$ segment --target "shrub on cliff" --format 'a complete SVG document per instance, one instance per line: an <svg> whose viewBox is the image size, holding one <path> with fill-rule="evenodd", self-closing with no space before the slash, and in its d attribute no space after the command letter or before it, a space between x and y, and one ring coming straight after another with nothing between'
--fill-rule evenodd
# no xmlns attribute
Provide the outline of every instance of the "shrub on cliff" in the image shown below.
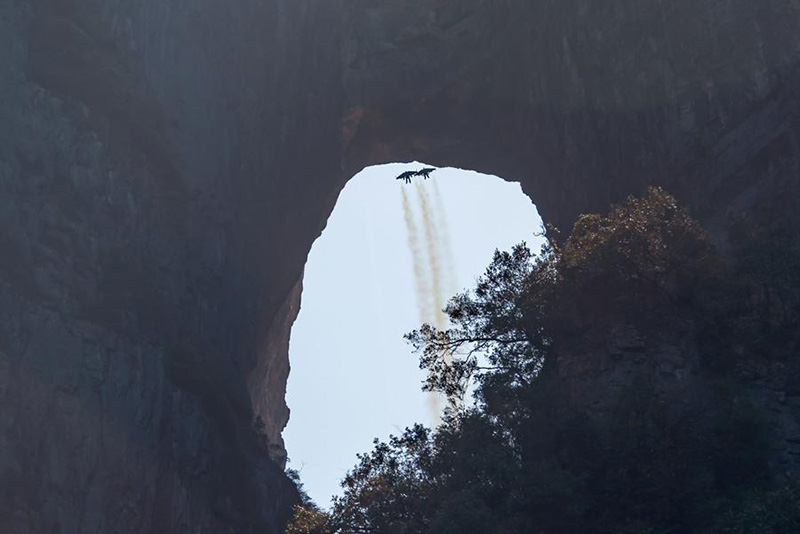
<svg viewBox="0 0 800 534"><path fill-rule="evenodd" d="M331 532L330 521L331 519L329 514L321 510L312 503L304 503L295 506L293 517L286 530L286 534L327 534Z"/></svg>

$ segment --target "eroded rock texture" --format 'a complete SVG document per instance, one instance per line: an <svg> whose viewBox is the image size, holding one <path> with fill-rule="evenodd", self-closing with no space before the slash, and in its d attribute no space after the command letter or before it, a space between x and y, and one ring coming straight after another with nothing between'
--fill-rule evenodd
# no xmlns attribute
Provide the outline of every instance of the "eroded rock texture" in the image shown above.
<svg viewBox="0 0 800 534"><path fill-rule="evenodd" d="M9 0L0 4L0 532L275 532L295 496L281 472L288 329L298 309L303 262L346 180L366 164L415 159L482 170L521 182L547 218L565 228L580 211L597 211L652 182L667 186L719 233L728 209L767 210L772 218L798 224L798 63L800 6L793 0L609 0L331 0Z"/></svg>
<svg viewBox="0 0 800 534"><path fill-rule="evenodd" d="M322 23L331 19L326 7L258 0L238 2L125 2L6 1L0 8L0 255L0 395L0 532L276 532L296 495L282 473L280 433L288 416L283 397L288 369L285 346L268 341L271 323L302 271L302 246L290 251L294 236L288 215L304 215L300 184L338 167L338 122L337 63L298 56L301 41L311 40L323 50L333 49ZM292 306L282 308L283 337ZM252 427L260 414L266 439ZM299 62L315 69L305 72L294 67ZM312 35L301 28L323 27ZM268 458L272 447L278 466Z"/></svg>
<svg viewBox="0 0 800 534"><path fill-rule="evenodd" d="M588 0L544 1L352 1L351 29L344 46L346 88L351 120L358 122L347 152L350 170L378 160L419 158L492 172L520 182L548 218L567 230L577 212L596 212L648 184L662 184L693 206L696 214L719 229L729 208L749 209L772 202L783 216L797 210L798 196L798 66L800 6L791 1L626 1L596 2Z"/></svg>

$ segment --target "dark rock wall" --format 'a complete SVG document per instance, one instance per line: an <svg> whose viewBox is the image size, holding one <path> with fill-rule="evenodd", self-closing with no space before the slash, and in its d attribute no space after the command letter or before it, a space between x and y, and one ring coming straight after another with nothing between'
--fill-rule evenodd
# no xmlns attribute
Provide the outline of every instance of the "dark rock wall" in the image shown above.
<svg viewBox="0 0 800 534"><path fill-rule="evenodd" d="M696 213L719 230L730 207L747 209L773 202L782 216L798 212L798 137L800 6L791 0L672 1L630 0L503 1L387 0L376 2L354 0L351 4L351 29L344 53L349 115L359 127L351 127L348 170L388 159L416 158L492 172L511 180L519 180L549 220L566 230L577 213L598 211L649 184L662 184L693 206Z"/></svg>
<svg viewBox="0 0 800 534"><path fill-rule="evenodd" d="M283 455L280 433L289 415L283 398L288 367L285 346L269 344L267 334L288 335L286 311L277 322L285 327L276 334L271 324L303 269L304 246L290 248L293 238L310 243L323 217L317 216L312 231L289 227L291 215L303 215L316 206L301 203L301 184L338 170L338 55L334 32L318 31L322 20L332 20L324 4L311 11L306 3L267 1L12 1L0 6L0 402L0 532L275 532L296 495L267 452L270 447L279 465ZM260 415L266 437L252 428ZM300 42L312 45L299 59ZM333 57L316 57L320 49Z"/></svg>
<svg viewBox="0 0 800 534"><path fill-rule="evenodd" d="M702 338L694 321L685 316L679 319L665 311L661 313L644 313L634 321L610 314L600 321L596 315L584 318L581 335L558 344L554 380L548 385L555 402L581 408L584 414L597 421L604 430L604 438L613 443L614 433L625 432L624 424L634 425L644 433L657 432L666 440L674 439L680 432L714 441L716 447L726 446L711 428L734 404L741 415L750 411L765 426L764 435L768 445L763 452L766 469L779 480L800 477L800 394L795 385L797 376L783 364L764 361L762 356L753 353L742 359L749 363L736 371L737 379L717 380L707 370L697 340Z"/></svg>
<svg viewBox="0 0 800 534"><path fill-rule="evenodd" d="M0 9L0 532L273 532L294 497L279 469L284 456L280 435L289 413L284 403L289 327L298 310L303 263L347 179L367 164L416 159L491 172L521 182L547 219L566 229L579 211L596 211L655 182L676 193L718 232L729 209L768 209L772 217L798 225L798 70L800 7L795 0L611 0L379 0L7 0Z"/></svg>

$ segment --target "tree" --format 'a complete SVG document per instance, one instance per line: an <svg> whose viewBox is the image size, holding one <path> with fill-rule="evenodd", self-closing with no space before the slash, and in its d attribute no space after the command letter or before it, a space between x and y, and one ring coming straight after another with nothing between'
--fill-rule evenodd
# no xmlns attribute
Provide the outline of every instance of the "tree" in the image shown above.
<svg viewBox="0 0 800 534"><path fill-rule="evenodd" d="M658 188L650 188L643 199L631 197L623 206L614 206L608 216L582 215L563 246L554 241L544 246L536 259L524 242L509 252L496 251L492 262L474 290L453 297L445 311L454 327L442 331L428 324L405 336L420 356L420 366L429 373L424 389L444 393L454 405L460 404L471 383L478 387L478 398L496 415L514 416L521 407L504 402L492 408L499 397L494 392L503 391L503 398L509 401L516 397L508 392L527 389L552 355L551 346L554 337L572 335L581 315L591 315L593 320L614 310L636 317L644 307L657 307L659 312L693 296L701 274L712 269L715 257L714 247L697 222L686 214L669 194ZM593 308L600 301L603 310Z"/></svg>
<svg viewBox="0 0 800 534"><path fill-rule="evenodd" d="M360 455L358 464L348 474L329 518L304 509L297 514L302 528L291 534L382 534L585 533L590 534L707 532L711 534L747 532L762 528L774 534L796 530L797 490L776 488L767 471L768 431L762 413L750 400L734 366L716 365L724 359L796 358L800 255L791 239L766 240L741 233L732 243L730 255L719 252L697 223L663 189L651 188L643 198L630 198L607 215L582 215L564 243L552 239L535 258L524 242L506 253L498 251L474 289L452 298L445 310L453 327L442 331L428 324L406 335L428 376L423 389L445 393L451 405L441 426L434 431L417 425ZM562 358L589 358L606 349L591 336L622 323L634 325L645 339L677 338L688 353L701 355L706 365L690 371L701 375L708 392L689 398L656 398L652 383L633 375L614 389L614 402L599 409L564 392L569 386L558 372ZM467 392L474 391L474 403L467 402Z"/></svg>
<svg viewBox="0 0 800 534"><path fill-rule="evenodd" d="M292 520L286 529L286 534L331 534L331 516L311 503L299 504L294 507L294 514Z"/></svg>
<svg viewBox="0 0 800 534"><path fill-rule="evenodd" d="M504 385L511 388L525 385L541 366L541 355L531 341L540 339L526 331L526 317L520 302L523 295L522 289L535 267L531 263L532 254L524 243L514 247L511 252L496 251L492 262L478 282L475 290L458 295L449 302L445 311L454 327L443 331L427 324L405 336L420 355L420 367L428 371L428 378L423 389L444 393L453 406L461 405L470 382L482 384L502 375ZM537 266L545 264L547 260L539 260Z"/></svg>
<svg viewBox="0 0 800 534"><path fill-rule="evenodd" d="M428 522L428 505L435 491L435 480L430 475L430 465L433 445L429 430L421 425L415 425L398 437L392 436L387 444L376 440L373 451L359 456L359 463L345 478L342 483L344 494L334 500L333 513L336 532L342 534L392 534L424 532Z"/></svg>
<svg viewBox="0 0 800 534"><path fill-rule="evenodd" d="M294 483L297 488L300 499L300 503L295 505L292 519L287 527L286 534L331 534L331 518L329 514L322 510L314 503L305 490L301 481L299 472L293 469L287 469L286 474Z"/></svg>

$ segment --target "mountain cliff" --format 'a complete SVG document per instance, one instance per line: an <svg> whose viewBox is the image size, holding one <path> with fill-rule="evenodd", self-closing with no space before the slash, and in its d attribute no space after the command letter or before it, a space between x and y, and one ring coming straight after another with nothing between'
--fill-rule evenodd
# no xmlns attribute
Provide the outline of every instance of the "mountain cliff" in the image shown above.
<svg viewBox="0 0 800 534"><path fill-rule="evenodd" d="M578 213L598 210L653 183L669 188L718 234L730 210L763 211L773 220L800 228L798 165L800 10L793 0L672 1L418 0L212 0L190 1L11 0L0 6L0 413L0 532L275 532L296 496L281 470L284 454L280 434L289 414L284 402L289 328L299 306L303 263L347 179L368 164L413 159L486 171L520 182L547 220L566 228Z"/></svg>

